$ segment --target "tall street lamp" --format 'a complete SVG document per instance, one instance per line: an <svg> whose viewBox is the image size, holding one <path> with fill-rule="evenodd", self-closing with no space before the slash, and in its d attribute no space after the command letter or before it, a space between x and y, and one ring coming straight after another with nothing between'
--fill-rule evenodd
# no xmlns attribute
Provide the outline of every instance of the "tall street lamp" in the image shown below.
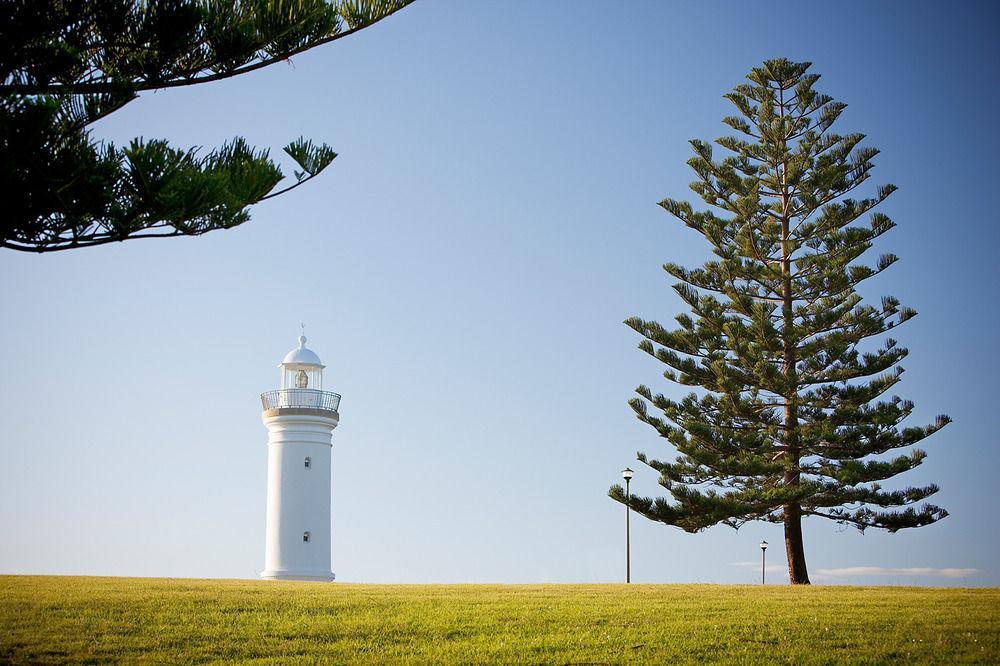
<svg viewBox="0 0 1000 666"><path fill-rule="evenodd" d="M626 583L630 583L630 528L629 524L630 504L630 491L629 487L630 481L634 473L630 468L626 468L621 472L626 484Z"/></svg>
<svg viewBox="0 0 1000 666"><path fill-rule="evenodd" d="M762 553L762 585L766 584L765 583L765 555L768 544L765 539L761 541L760 546Z"/></svg>

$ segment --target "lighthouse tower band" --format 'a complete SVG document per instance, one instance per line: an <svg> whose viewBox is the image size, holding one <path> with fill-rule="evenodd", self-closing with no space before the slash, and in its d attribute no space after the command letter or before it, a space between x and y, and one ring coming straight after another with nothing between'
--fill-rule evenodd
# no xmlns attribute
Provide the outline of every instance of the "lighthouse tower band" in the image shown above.
<svg viewBox="0 0 1000 666"><path fill-rule="evenodd" d="M332 434L339 422L340 394L322 390L323 365L316 353L306 347L306 337L301 335L298 347L289 352L281 363L281 389L261 394L263 410L262 419L268 431L268 458L265 569L261 574L263 579L282 580L332 581L335 577L331 570L331 468Z"/></svg>

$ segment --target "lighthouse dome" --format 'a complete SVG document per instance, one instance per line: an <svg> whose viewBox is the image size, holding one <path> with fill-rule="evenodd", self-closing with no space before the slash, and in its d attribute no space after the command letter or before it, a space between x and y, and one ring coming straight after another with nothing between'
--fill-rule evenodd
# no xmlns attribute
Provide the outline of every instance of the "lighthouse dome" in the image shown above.
<svg viewBox="0 0 1000 666"><path fill-rule="evenodd" d="M303 335L299 337L299 343L298 347L288 352L280 365L287 366L291 365L298 366L313 366L324 367L320 359L316 353L305 346L306 336Z"/></svg>

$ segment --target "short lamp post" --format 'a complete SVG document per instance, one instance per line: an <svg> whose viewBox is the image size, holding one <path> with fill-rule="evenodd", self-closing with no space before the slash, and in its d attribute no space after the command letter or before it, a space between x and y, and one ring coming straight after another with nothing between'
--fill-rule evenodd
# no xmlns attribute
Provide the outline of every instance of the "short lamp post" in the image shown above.
<svg viewBox="0 0 1000 666"><path fill-rule="evenodd" d="M621 472L626 484L626 583L630 583L630 527L629 523L630 513L630 491L629 484L634 472L630 468L626 468Z"/></svg>
<svg viewBox="0 0 1000 666"><path fill-rule="evenodd" d="M766 550L768 546L768 542L766 540L762 540L760 544L762 555L762 568L761 572L762 574L762 578L761 582L763 586L765 583L765 558Z"/></svg>

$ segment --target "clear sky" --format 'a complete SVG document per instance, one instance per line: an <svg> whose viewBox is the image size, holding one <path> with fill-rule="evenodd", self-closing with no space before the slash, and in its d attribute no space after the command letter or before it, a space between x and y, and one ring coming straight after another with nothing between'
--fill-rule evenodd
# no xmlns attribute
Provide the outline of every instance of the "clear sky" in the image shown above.
<svg viewBox="0 0 1000 666"><path fill-rule="evenodd" d="M300 134L330 143L341 155L323 175L292 193L257 207L246 226L193 239L146 240L45 256L0 253L0 395L5 420L0 435L0 572L231 577L254 577L263 566L266 441L257 394L278 386L277 365L306 321L310 345L328 365L324 386L344 395L333 451L333 567L339 580L383 582L525 582L614 581L623 578L624 508L605 496L626 464L637 470L634 492L657 494L656 473L633 460L638 449L664 459L669 449L625 404L639 382L679 396L621 320L636 314L669 324L682 307L660 265L668 260L694 266L706 257L706 242L655 206L664 197L691 199L688 140L729 133L719 120L731 111L723 96L752 67L770 56L813 61L823 91L850 104L836 128L864 132L882 152L872 180L901 187L884 208L899 224L874 250L899 254L901 262L867 286L865 295L893 294L921 313L895 335L911 352L898 393L916 402L914 424L948 412L956 422L924 443L929 458L898 483L940 483L938 502L953 514L937 525L896 534L860 533L819 519L806 520L806 555L814 582L1000 585L1000 522L997 518L998 249L1000 60L993 3L890 3L472 2L423 0L376 26L273 67L226 82L148 94L95 127L95 136L122 142L138 135L168 138L177 146L215 146L238 134L273 153ZM774 582L786 581L780 526L757 524L693 534L632 517L633 580L644 582L754 582L763 537Z"/></svg>

